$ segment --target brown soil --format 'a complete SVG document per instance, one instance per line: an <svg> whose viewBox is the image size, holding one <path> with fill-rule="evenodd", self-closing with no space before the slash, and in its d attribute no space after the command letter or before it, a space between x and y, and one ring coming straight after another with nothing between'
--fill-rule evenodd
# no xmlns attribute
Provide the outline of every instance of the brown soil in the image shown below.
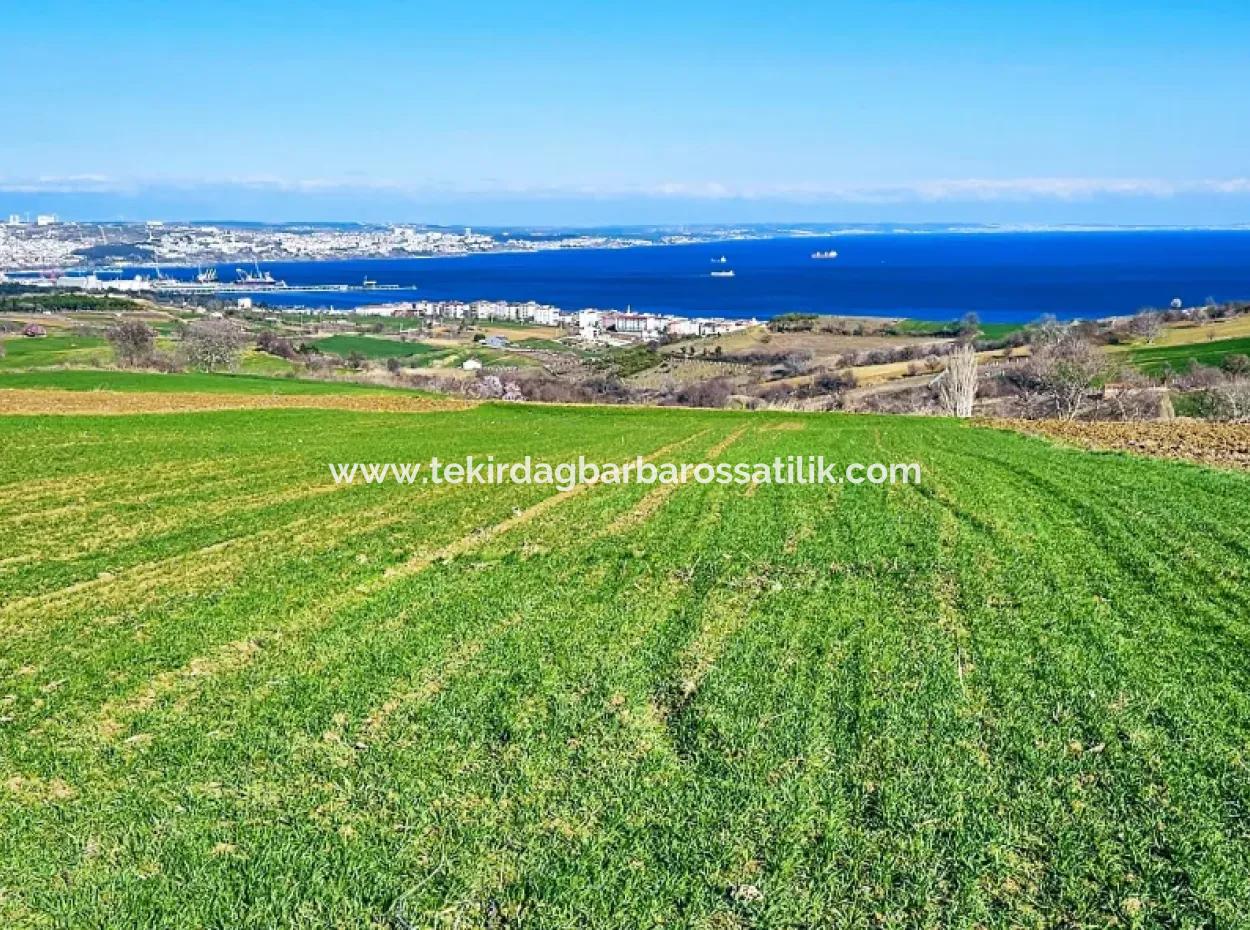
<svg viewBox="0 0 1250 930"><path fill-rule="evenodd" d="M1222 423L1181 419L1166 421L1134 422L1066 422L1050 420L1027 421L1002 419L983 421L988 425L1012 429L1060 440L1087 448L1120 450L1145 455L1186 460L1219 467L1250 470L1250 423Z"/></svg>
<svg viewBox="0 0 1250 930"><path fill-rule="evenodd" d="M368 412L426 412L468 408L472 403L455 399L435 398L406 395L259 395L190 393L154 393L102 391L79 391L27 389L0 389L0 414L36 415L49 414L75 415L90 414L114 415L248 409L301 408L334 409Z"/></svg>

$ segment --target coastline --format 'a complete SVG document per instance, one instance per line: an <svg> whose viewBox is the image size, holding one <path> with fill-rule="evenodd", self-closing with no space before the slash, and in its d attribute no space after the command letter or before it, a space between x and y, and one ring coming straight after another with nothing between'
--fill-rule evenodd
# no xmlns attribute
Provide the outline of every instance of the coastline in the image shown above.
<svg viewBox="0 0 1250 930"><path fill-rule="evenodd" d="M549 248L502 248L431 253L390 253L368 252L350 256L332 255L257 258L254 254L241 253L212 258L206 257L193 264L190 260L80 264L2 266L0 274L35 274L57 270L98 272L145 268L160 264L164 269L191 270L198 266L239 262L306 264L353 261L438 260L503 255L641 250L662 247L684 247L736 242L795 241L837 237L940 236L1006 236L1092 234L1250 233L1250 223L1225 225L994 225L990 224L899 226L849 226L826 229L804 229L799 226L770 233L721 235L691 241L675 242L637 240L615 244L582 244ZM282 223L261 228L284 229ZM81 225L93 225L96 221L82 221ZM188 223L188 227L212 224ZM229 223L216 224L229 227Z"/></svg>
<svg viewBox="0 0 1250 930"><path fill-rule="evenodd" d="M280 309L366 311L369 305L423 301L545 303L567 310L590 308L640 311L677 316L768 319L786 313L810 313L822 316L951 320L973 311L985 322L1022 323L1051 312L1063 320L1128 315L1145 306L1164 307L1176 299L1197 306L1209 297L1232 301L1250 296L1250 228L1210 230L1100 227L1076 229L983 230L861 231L856 239L841 235L765 235L739 232L719 238L676 242L581 243L563 248L503 248L426 255L364 254L267 259L258 263L290 288L225 287L235 263L251 266L250 259L218 259L208 263L223 272L222 290L195 291L194 297L245 298ZM70 275L149 276L155 263L95 263L73 269ZM727 254L736 278L712 280L706 260ZM159 263L162 271L190 284L198 262ZM838 261L810 262L810 253L827 245L841 252ZM182 294L151 289L145 293L176 302ZM376 279L377 287L363 288L361 278ZM17 273L33 279L37 271L22 268Z"/></svg>

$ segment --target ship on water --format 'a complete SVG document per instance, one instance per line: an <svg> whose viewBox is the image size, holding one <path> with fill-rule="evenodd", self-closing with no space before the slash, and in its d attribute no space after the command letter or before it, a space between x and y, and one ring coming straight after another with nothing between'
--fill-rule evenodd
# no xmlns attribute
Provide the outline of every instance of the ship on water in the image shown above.
<svg viewBox="0 0 1250 930"><path fill-rule="evenodd" d="M201 269L197 268L197 273L195 277L195 281L200 284L214 284L217 280L217 270L215 266L211 266L206 269Z"/></svg>
<svg viewBox="0 0 1250 930"><path fill-rule="evenodd" d="M827 251L817 251L812 253L810 257L817 260L823 260L836 259L839 253L835 250L829 250Z"/></svg>
<svg viewBox="0 0 1250 930"><path fill-rule="evenodd" d="M256 263L254 263L254 271L249 272L241 268L236 268L236 285L251 288L265 288L286 287L285 281L276 280L269 271L262 271Z"/></svg>
<svg viewBox="0 0 1250 930"><path fill-rule="evenodd" d="M735 272L731 269L727 270L717 270L710 272L710 277L725 278L730 278L735 277Z"/></svg>
<svg viewBox="0 0 1250 930"><path fill-rule="evenodd" d="M727 263L727 258L722 254L719 258L715 258L711 259L712 263L717 264L723 264Z"/></svg>

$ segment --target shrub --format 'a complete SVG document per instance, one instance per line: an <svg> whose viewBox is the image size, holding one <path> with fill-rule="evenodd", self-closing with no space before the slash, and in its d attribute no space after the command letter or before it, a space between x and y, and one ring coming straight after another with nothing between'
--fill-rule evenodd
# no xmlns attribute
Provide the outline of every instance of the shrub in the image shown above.
<svg viewBox="0 0 1250 930"><path fill-rule="evenodd" d="M290 360L297 358L298 352L290 341L271 332L265 331L259 334L256 341L257 348L265 353Z"/></svg>
<svg viewBox="0 0 1250 930"><path fill-rule="evenodd" d="M1196 383L1202 385L1186 394L1186 404L1189 414L1208 419L1226 421L1244 421L1250 418L1250 378L1230 375L1213 368L1206 368L1201 371L1193 370L1183 383L1192 388Z"/></svg>
<svg viewBox="0 0 1250 930"><path fill-rule="evenodd" d="M1236 374L1241 375L1250 374L1250 356L1243 354L1234 353L1224 357L1222 364L1223 369L1232 374Z"/></svg>
<svg viewBox="0 0 1250 930"><path fill-rule="evenodd" d="M723 408L727 404L732 393L732 388L728 380L724 378L714 378L709 380L687 385L680 390L676 397L677 403L684 406L715 408Z"/></svg>
<svg viewBox="0 0 1250 930"><path fill-rule="evenodd" d="M776 316L769 323L769 329L775 332L800 332L813 331L819 318L816 314L787 313Z"/></svg>

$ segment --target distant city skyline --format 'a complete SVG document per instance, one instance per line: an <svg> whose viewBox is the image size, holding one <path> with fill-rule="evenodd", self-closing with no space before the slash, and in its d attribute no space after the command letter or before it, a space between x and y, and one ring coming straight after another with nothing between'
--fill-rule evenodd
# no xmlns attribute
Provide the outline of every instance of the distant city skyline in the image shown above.
<svg viewBox="0 0 1250 930"><path fill-rule="evenodd" d="M6 12L0 115L6 138L0 157L0 214L49 212L76 219L414 222L483 225L576 225L762 222L949 222L1031 224L1235 225L1250 222L1250 59L1250 5L1242 3L962 3L781 3L750 9L707 3L629 5L477 3L461 7L373 0L333 8L290 0L257 6L226 0L205 10L182 4L153 9L134 0L98 4L51 0Z"/></svg>

